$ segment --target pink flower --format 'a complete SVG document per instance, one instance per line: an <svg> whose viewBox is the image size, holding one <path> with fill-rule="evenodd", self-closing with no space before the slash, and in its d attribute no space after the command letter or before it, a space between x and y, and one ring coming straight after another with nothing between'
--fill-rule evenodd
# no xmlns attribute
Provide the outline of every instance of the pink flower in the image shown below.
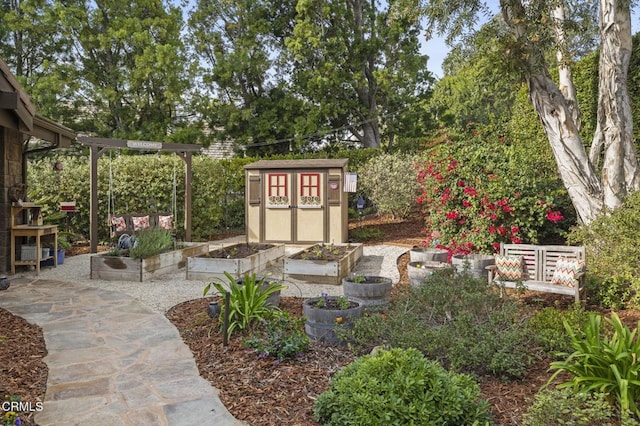
<svg viewBox="0 0 640 426"><path fill-rule="evenodd" d="M446 214L446 218L450 220L454 220L458 218L458 212L456 211L451 211L447 213Z"/></svg>
<svg viewBox="0 0 640 426"><path fill-rule="evenodd" d="M503 211L504 211L508 213L512 213L514 210L513 208L507 205L505 205L502 207Z"/></svg>
<svg viewBox="0 0 640 426"><path fill-rule="evenodd" d="M516 226L512 226L511 229L511 233L514 234L518 233L520 231L518 227Z"/></svg>
<svg viewBox="0 0 640 426"><path fill-rule="evenodd" d="M496 229L495 226L491 225L492 226L489 226L488 230L490 234L494 234L496 233Z"/></svg>
<svg viewBox="0 0 640 426"><path fill-rule="evenodd" d="M470 196L470 197L474 197L477 195L477 191L475 188L471 187L467 187L464 189L464 193Z"/></svg>
<svg viewBox="0 0 640 426"><path fill-rule="evenodd" d="M451 171L455 169L458 163L456 160L451 160L448 167L447 171Z"/></svg>
<svg viewBox="0 0 640 426"><path fill-rule="evenodd" d="M500 243L496 242L492 243L492 245L495 251L497 252L500 248Z"/></svg>
<svg viewBox="0 0 640 426"><path fill-rule="evenodd" d="M463 187L465 186L465 182L463 180L459 180L457 183L458 188L459 187Z"/></svg>
<svg viewBox="0 0 640 426"><path fill-rule="evenodd" d="M507 229L501 226L498 226L497 229L500 234L500 235L505 236L507 233Z"/></svg>
<svg viewBox="0 0 640 426"><path fill-rule="evenodd" d="M558 222L564 218L561 212L559 211L553 211L549 210L548 212L547 210L546 218L550 221L554 223Z"/></svg>
<svg viewBox="0 0 640 426"><path fill-rule="evenodd" d="M517 237L512 237L511 240L514 244L519 244L521 243L521 239Z"/></svg>
<svg viewBox="0 0 640 426"><path fill-rule="evenodd" d="M468 201L467 200L463 200L462 203L463 206L466 207L470 207L471 205L472 204Z"/></svg>

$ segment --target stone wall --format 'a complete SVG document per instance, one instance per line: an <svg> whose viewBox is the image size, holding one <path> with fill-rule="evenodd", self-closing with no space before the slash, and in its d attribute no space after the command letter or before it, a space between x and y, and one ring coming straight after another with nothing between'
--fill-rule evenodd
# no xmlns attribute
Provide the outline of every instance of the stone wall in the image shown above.
<svg viewBox="0 0 640 426"><path fill-rule="evenodd" d="M0 126L0 237L0 274L6 274L10 269L10 212L11 203L8 197L8 190L13 184L23 183L22 170L22 140L21 135L18 131Z"/></svg>

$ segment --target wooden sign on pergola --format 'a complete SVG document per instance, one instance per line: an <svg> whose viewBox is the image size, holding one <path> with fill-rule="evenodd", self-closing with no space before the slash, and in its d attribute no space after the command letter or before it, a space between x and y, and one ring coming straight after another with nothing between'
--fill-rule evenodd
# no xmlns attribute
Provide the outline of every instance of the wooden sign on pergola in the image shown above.
<svg viewBox="0 0 640 426"><path fill-rule="evenodd" d="M90 245L91 253L97 253L98 237L98 185L97 166L99 157L110 149L119 148L125 148L144 151L169 152L175 152L185 163L185 218L184 223L185 241L191 241L192 205L192 192L191 188L192 174L192 154L200 151L201 145L192 144L162 143L164 142L128 140L88 137L79 136L77 139L82 143L90 147L91 155L90 171L91 175L90 188L91 197L90 204Z"/></svg>

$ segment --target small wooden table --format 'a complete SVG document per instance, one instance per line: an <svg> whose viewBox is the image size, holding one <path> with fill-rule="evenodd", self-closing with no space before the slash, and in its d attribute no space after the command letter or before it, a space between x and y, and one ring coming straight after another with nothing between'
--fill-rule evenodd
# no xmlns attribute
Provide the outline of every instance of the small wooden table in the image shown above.
<svg viewBox="0 0 640 426"><path fill-rule="evenodd" d="M38 217L40 214L40 207L32 203L24 203L21 205L13 205L11 208L11 275L15 274L15 267L18 265L32 265L36 267L36 273L40 274L40 262L45 259L42 258L42 247L41 240L43 237L52 239L54 250L53 255L54 267L57 267L57 225L19 224L17 217L27 210L32 217ZM16 239L22 237L35 237L35 259L22 260L16 260Z"/></svg>

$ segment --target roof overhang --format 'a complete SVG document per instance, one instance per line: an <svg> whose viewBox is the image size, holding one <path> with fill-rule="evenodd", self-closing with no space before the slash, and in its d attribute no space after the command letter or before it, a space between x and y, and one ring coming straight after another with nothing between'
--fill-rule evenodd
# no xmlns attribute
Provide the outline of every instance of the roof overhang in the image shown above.
<svg viewBox="0 0 640 426"><path fill-rule="evenodd" d="M0 57L0 109L12 113L15 117L13 128L23 133L52 143L54 148L68 148L71 142L76 136L74 131L51 120L36 114L36 110L30 99L10 70L7 64ZM8 125L4 121L3 125Z"/></svg>

